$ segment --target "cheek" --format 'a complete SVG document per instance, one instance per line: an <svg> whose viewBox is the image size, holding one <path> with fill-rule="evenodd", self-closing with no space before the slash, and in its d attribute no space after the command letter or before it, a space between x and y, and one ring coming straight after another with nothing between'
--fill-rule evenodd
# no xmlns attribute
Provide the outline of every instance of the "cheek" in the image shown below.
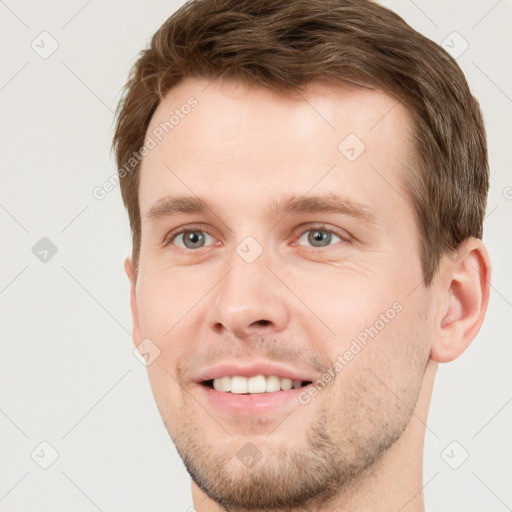
<svg viewBox="0 0 512 512"><path fill-rule="evenodd" d="M186 346L183 330L187 319L187 312L190 308L187 303L186 297L173 291L174 287L164 275L164 279L142 279L138 296L138 302L139 322L142 339L149 339L157 346L159 351L158 356L147 367L148 376L153 394L164 421L172 421L173 416L172 411L178 406L180 398L180 387L177 381L176 369L176 361L181 358ZM172 429L172 424L166 426Z"/></svg>
<svg viewBox="0 0 512 512"><path fill-rule="evenodd" d="M399 389L401 381L421 380L423 370L429 356L428 300L420 291L408 296L402 291L403 284L400 279L384 281L362 279L357 283L346 280L338 282L331 278L322 294L317 291L308 297L324 307L317 309L319 317L332 331L327 340L320 340L335 373L340 374L340 380L357 380L357 373L362 369L370 369L393 389ZM302 326L312 340L318 340L318 336L310 323L304 322Z"/></svg>
<svg viewBox="0 0 512 512"><path fill-rule="evenodd" d="M168 431L173 436L180 418L176 413L180 409L183 397L180 394L180 388L175 378L170 375L162 358L160 358L147 368L151 389L158 409Z"/></svg>
<svg viewBox="0 0 512 512"><path fill-rule="evenodd" d="M368 329L368 337L364 343L355 338L345 344L337 374L331 403L341 404L351 417L350 423L362 425L368 423L373 424L376 429L383 429L387 424L391 431L399 432L404 427L415 405L423 380L425 368L428 361L428 343L425 325L420 325L418 312L410 310L405 304L403 309L378 332L372 330L373 338ZM350 429L352 424L346 424L343 428Z"/></svg>
<svg viewBox="0 0 512 512"><path fill-rule="evenodd" d="M186 320L187 315L194 307L203 292L195 287L193 283L168 270L164 271L153 270L140 277L137 292L138 313L142 336L153 339L157 339L163 342L171 337L174 331L180 327Z"/></svg>
<svg viewBox="0 0 512 512"><path fill-rule="evenodd" d="M339 343L342 348L348 342L356 338L363 343L379 336L381 332L388 331L391 324L399 322L403 308L399 291L393 283L379 281L378 276L351 271L326 274L314 281L297 285L296 292L310 310L314 312L322 322L330 331L329 337L334 343L334 349ZM314 331L310 328L318 327L318 323L307 320L301 326L313 336Z"/></svg>
<svg viewBox="0 0 512 512"><path fill-rule="evenodd" d="M206 291L197 287L199 283L194 284L193 280L168 269L148 272L139 276L137 295L139 322L142 339L150 339L159 349L159 355L147 368L150 384L158 406L164 418L172 418L173 414L165 415L165 409L176 410L182 399L176 369L177 363L187 356L190 351L192 339L197 338L196 334L190 332L190 327L196 325L200 318L204 317L204 303L200 300Z"/></svg>
<svg viewBox="0 0 512 512"><path fill-rule="evenodd" d="M400 305L400 310L369 343L367 351L368 355L367 363L378 385L384 394L398 407L404 402L413 408L416 396L423 379L424 370L429 358L429 333L426 320L425 307L413 301L404 301Z"/></svg>

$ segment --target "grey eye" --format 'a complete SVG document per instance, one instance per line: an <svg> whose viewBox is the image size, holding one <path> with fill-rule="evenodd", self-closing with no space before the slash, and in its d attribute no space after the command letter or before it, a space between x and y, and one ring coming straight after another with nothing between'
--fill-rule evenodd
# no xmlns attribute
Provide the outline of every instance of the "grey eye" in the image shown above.
<svg viewBox="0 0 512 512"><path fill-rule="evenodd" d="M341 241L341 238L337 235L329 231L321 229L313 229L307 231L300 237L299 242L301 245L305 245L302 242L306 241L314 247L324 247L330 245L334 238L336 243Z"/></svg>
<svg viewBox="0 0 512 512"><path fill-rule="evenodd" d="M175 245L182 248L189 249L195 249L200 248L206 245L205 244L207 237L213 238L203 231L195 230L190 231L185 231L177 235L174 240Z"/></svg>

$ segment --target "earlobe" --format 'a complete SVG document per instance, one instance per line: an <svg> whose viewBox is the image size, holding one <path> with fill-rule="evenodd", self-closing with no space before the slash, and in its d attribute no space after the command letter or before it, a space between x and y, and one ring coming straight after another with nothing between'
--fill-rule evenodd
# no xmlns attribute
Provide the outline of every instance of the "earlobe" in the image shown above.
<svg viewBox="0 0 512 512"><path fill-rule="evenodd" d="M454 254L444 256L440 264L440 270L437 281L439 289L437 299L439 306L436 321L436 332L432 342L431 357L434 361L443 363L454 360L464 352L476 336L483 322L488 303L490 286L490 263L488 254L482 241L478 239L470 238L463 243Z"/></svg>
<svg viewBox="0 0 512 512"><path fill-rule="evenodd" d="M139 323L137 302L136 291L136 281L134 269L133 264L130 258L126 258L124 262L124 268L128 278L130 281L130 303L132 315L132 339L135 346L137 346L142 340L140 332L140 327Z"/></svg>

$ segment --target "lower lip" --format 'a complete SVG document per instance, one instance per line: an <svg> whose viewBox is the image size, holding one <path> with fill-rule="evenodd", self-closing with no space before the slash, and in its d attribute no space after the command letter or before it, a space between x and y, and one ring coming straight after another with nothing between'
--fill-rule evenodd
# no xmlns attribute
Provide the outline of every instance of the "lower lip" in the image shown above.
<svg viewBox="0 0 512 512"><path fill-rule="evenodd" d="M203 385L199 385L208 400L214 407L233 414L259 414L272 411L280 408L282 409L292 404L299 405L298 395L305 390L307 386L295 389L267 393L249 394L237 394L229 392L220 392Z"/></svg>

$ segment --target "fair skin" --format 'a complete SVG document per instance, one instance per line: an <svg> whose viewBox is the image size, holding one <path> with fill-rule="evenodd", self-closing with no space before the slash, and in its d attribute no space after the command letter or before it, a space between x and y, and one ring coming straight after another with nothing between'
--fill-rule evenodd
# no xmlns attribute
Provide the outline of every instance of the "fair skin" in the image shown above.
<svg viewBox="0 0 512 512"><path fill-rule="evenodd" d="M129 259L124 266L132 284L133 339L136 346L148 337L160 350L160 356L147 368L153 392L164 422L191 475L194 506L198 512L259 510L290 511L424 511L422 492L422 451L429 404L438 363L450 361L461 355L479 331L487 307L490 273L489 259L481 240L467 239L456 255L444 256L433 282L427 287L423 281L418 224L403 184L408 162L415 158L410 143L411 124L406 109L385 93L337 84L312 84L304 96L283 95L231 81L215 82L190 78L169 91L152 118L148 134L193 95L199 103L142 161L139 195L143 234L137 277ZM205 382L220 376L287 376L307 385L296 389L246 394L213 389ZM394 313L367 342L306 405L298 399L349 349L359 334L390 312ZM291 198L307 199L337 195L341 211L320 210L318 201L287 212L273 211L273 203ZM365 143L365 150L352 162L337 147L351 133ZM208 207L176 211L164 198L202 199ZM175 233L187 228L189 237ZM262 253L252 262L245 257Z"/></svg>

